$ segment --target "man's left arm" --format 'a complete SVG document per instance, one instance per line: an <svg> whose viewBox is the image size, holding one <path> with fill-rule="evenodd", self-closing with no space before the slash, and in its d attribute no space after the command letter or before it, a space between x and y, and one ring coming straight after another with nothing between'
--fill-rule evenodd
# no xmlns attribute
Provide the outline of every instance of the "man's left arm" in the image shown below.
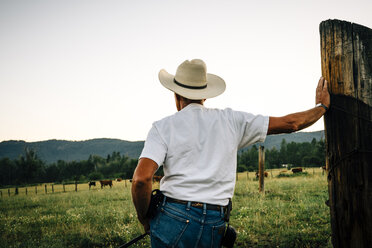
<svg viewBox="0 0 372 248"><path fill-rule="evenodd" d="M157 163L150 159L146 158L141 158L135 170L132 180L132 187L131 189L133 202L135 206L138 218L141 223L144 227L145 231L149 231L149 220L146 216L150 202L152 189L152 180L154 175L158 168Z"/></svg>

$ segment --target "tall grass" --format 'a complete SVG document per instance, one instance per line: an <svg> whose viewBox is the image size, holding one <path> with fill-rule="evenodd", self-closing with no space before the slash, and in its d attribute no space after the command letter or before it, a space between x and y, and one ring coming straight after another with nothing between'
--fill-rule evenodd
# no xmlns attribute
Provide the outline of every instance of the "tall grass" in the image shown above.
<svg viewBox="0 0 372 248"><path fill-rule="evenodd" d="M14 196L3 195L0 199L0 247L116 247L142 233L142 227L137 220L130 194L130 184L126 188L123 182L116 182L112 188L88 190L85 185L78 185L78 192L57 193L20 195ZM277 178L278 171L274 171L265 181L265 194L258 193L258 183L254 178L253 173L240 173L235 190L231 220L231 225L235 227L238 233L236 247L330 247L330 224L329 209L324 203L328 198L326 177L317 170L311 171L307 174L296 177ZM146 238L132 247L149 247L149 238ZM153 186L158 188L158 183Z"/></svg>
<svg viewBox="0 0 372 248"><path fill-rule="evenodd" d="M310 174L304 174L297 177L285 178L278 178L270 179L265 181L265 194L258 193L258 183L247 183L243 181L238 181L235 191L231 221L231 225L237 228L238 233L237 247L329 247L330 231L330 225L329 208L324 204L328 197L326 177L318 176Z"/></svg>

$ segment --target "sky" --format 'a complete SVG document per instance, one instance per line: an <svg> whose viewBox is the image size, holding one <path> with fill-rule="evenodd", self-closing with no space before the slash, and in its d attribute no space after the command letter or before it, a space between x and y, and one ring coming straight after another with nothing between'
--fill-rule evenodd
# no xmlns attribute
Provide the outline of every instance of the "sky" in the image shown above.
<svg viewBox="0 0 372 248"><path fill-rule="evenodd" d="M118 1L98 0L0 0L0 141L11 140L39 141L52 139L83 140L98 138L114 138L133 141L144 140L153 122L176 112L173 93L162 87L158 79L159 70L164 69L173 74L183 61L198 58L205 61L209 72L222 77L226 82L226 91L221 95L206 101L204 106L214 108L227 108L270 116L280 116L309 109L315 105L315 88L321 74L319 25L323 20L338 19L353 22L372 28L372 0L337 1L315 0L310 1L270 0L253 1L219 0L155 0ZM315 131L324 129L323 119L303 131Z"/></svg>

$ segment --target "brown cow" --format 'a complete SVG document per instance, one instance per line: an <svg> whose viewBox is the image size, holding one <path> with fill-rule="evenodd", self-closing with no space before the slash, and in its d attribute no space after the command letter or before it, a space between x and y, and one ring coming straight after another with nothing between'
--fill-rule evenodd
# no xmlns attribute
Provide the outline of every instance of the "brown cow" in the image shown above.
<svg viewBox="0 0 372 248"><path fill-rule="evenodd" d="M112 187L112 180L101 180L100 182L101 186L101 190L104 186L109 185L111 189Z"/></svg>
<svg viewBox="0 0 372 248"><path fill-rule="evenodd" d="M265 171L264 173L264 177L268 177L268 172ZM256 172L256 178L259 178L259 174L260 173Z"/></svg>
<svg viewBox="0 0 372 248"><path fill-rule="evenodd" d="M117 182L121 182L122 180L122 178L117 178L116 180Z"/></svg>
<svg viewBox="0 0 372 248"><path fill-rule="evenodd" d="M298 173L303 171L302 168L293 168L292 171L294 173Z"/></svg>
<svg viewBox="0 0 372 248"><path fill-rule="evenodd" d="M153 182L160 182L160 181L163 177L164 176L160 176L154 175L153 178Z"/></svg>

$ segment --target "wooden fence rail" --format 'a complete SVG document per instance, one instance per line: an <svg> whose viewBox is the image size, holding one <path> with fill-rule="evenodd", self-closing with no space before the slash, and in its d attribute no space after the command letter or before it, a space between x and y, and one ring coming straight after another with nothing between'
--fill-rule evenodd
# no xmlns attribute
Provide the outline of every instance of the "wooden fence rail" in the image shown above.
<svg viewBox="0 0 372 248"><path fill-rule="evenodd" d="M259 162L258 160L259 166L259 172L258 170L259 176L259 192L265 193L264 192L264 173L265 155L264 146L259 146Z"/></svg>
<svg viewBox="0 0 372 248"><path fill-rule="evenodd" d="M64 193L69 192L75 192L89 190L88 183L82 183L80 184L77 182L70 184L44 184L32 186L33 188L34 186L34 191L29 190L31 186L19 187L7 188L0 190L0 197L3 197L3 191L8 192L8 196L23 195L36 195L40 194L40 187L44 188L44 194ZM120 184L122 188L123 187L127 188L128 186L128 182L126 182L130 180L121 180L116 181L112 181L116 183L113 185ZM93 188L97 190L101 188L97 185ZM99 181L96 182L99 184Z"/></svg>

